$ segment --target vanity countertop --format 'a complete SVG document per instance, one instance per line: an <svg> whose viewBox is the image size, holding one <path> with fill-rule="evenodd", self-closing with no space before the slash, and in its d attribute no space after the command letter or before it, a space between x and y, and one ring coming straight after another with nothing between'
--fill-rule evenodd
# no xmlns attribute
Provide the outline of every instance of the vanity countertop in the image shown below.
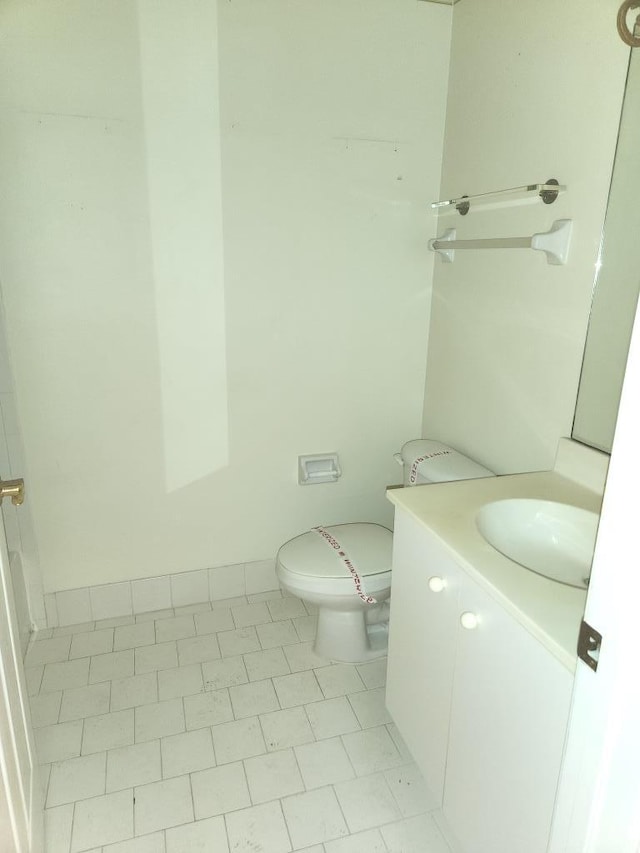
<svg viewBox="0 0 640 853"><path fill-rule="evenodd" d="M475 516L479 509L489 502L511 498L530 498L557 501L600 513L601 496L552 471L548 471L401 488L390 488L386 495L394 505L410 514L432 532L450 551L462 569L479 584L571 671L575 670L577 658L576 647L579 628L585 607L586 591L571 587L546 578L522 567L497 551L486 542L476 527Z"/></svg>

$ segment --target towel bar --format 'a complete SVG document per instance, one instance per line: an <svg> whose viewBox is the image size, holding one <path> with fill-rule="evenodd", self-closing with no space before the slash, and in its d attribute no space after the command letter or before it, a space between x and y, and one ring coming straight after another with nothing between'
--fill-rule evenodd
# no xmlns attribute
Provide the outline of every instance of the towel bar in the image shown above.
<svg viewBox="0 0 640 853"><path fill-rule="evenodd" d="M561 265L566 263L568 254L572 229L572 220L563 219L554 221L549 231L535 234L529 237L516 237L456 240L456 229L447 229L441 237L429 241L429 248L439 253L443 262L452 263L455 259L455 250L478 249L514 249L529 248L545 252L548 264Z"/></svg>

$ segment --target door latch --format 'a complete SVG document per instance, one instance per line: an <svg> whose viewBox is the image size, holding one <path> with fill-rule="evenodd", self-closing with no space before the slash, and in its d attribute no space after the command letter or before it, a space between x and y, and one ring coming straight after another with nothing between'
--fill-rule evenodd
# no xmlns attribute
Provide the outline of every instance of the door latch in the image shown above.
<svg viewBox="0 0 640 853"><path fill-rule="evenodd" d="M601 634L591 627L589 624L582 620L579 633L577 654L579 658L589 666L593 671L597 670L602 640Z"/></svg>
<svg viewBox="0 0 640 853"><path fill-rule="evenodd" d="M20 479L10 480L4 480L0 479L0 505L4 497L10 497L12 502L16 507L22 504L24 500L24 481L21 477Z"/></svg>

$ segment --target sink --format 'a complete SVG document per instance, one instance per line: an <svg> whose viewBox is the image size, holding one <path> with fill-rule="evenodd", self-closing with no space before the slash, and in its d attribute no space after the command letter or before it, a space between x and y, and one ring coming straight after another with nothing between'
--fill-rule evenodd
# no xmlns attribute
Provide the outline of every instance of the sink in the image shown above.
<svg viewBox="0 0 640 853"><path fill-rule="evenodd" d="M596 513L559 502L533 499L508 499L485 504L477 514L476 521L478 529L487 542L499 552L528 569L553 580L575 587L586 588L588 584L599 517Z"/></svg>

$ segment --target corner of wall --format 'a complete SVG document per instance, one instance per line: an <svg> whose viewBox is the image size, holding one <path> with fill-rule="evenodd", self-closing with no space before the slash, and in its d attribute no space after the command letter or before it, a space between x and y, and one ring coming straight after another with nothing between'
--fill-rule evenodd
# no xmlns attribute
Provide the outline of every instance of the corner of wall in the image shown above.
<svg viewBox="0 0 640 853"><path fill-rule="evenodd" d="M554 467L554 471L564 477L578 483L589 490L602 495L604 491L610 458L609 454L569 438L561 438L558 443L558 447Z"/></svg>

